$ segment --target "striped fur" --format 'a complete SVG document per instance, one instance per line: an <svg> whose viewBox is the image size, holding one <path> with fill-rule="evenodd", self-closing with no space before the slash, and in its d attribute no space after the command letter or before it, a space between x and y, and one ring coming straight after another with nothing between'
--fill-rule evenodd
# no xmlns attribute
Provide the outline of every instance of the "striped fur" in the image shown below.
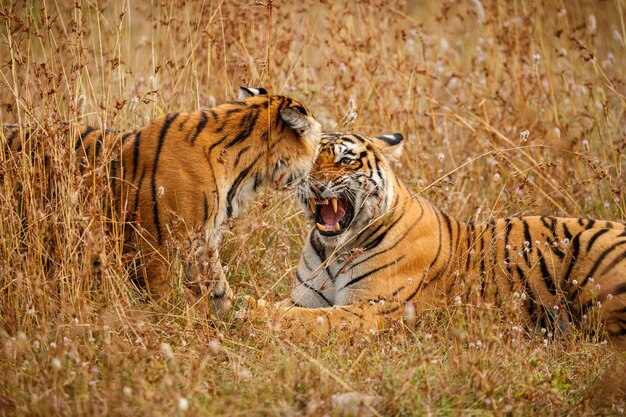
<svg viewBox="0 0 626 417"><path fill-rule="evenodd" d="M341 327L348 323L355 323L368 329L380 325L381 317L402 315L409 301L419 310L454 300L470 301L477 297L496 303L515 297L522 301L523 314L532 326L547 328L559 326L561 322L580 324L593 310L602 320L607 334L623 345L626 338L626 226L621 223L588 219L529 216L496 219L480 224L458 221L422 198L413 195L391 170L388 160L401 151L401 135L369 138L354 134L324 133L322 138L318 157L308 179L297 191L307 214L319 225L309 232L297 270L295 286L291 295L291 307L285 311L288 316L311 324L319 331L320 315L333 327ZM336 220L327 205L333 197L339 198L337 212L346 211L346 216L354 215L344 227L339 220L340 232L320 230L325 228L322 210L326 210L326 219Z"/></svg>
<svg viewBox="0 0 626 417"><path fill-rule="evenodd" d="M121 155L110 162L111 184L133 246L141 250L143 257L139 277L152 293L165 294L172 288L176 253L172 240L185 244L190 254L185 261L187 280L212 288L210 293L218 311L230 308L232 296L219 261L218 245L228 220L238 214L245 203L267 186L282 188L304 177L314 161L320 134L319 124L302 104L286 96L270 95L263 89L242 88L239 99L202 112L175 113L156 118L143 128L131 132L113 133L84 126L71 128L76 134L76 150L84 149L85 160L97 160L103 140L122 140ZM12 130L5 134L10 152L19 151L20 135Z"/></svg>

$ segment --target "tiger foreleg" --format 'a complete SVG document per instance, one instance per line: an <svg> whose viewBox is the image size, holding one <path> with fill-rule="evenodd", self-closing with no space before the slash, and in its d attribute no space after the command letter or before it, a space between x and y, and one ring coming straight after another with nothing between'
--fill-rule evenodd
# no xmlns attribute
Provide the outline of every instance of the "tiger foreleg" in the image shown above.
<svg viewBox="0 0 626 417"><path fill-rule="evenodd" d="M233 293L229 285L219 258L219 252L217 248L210 248L206 243L192 250L193 258L188 261L187 266L187 283L198 296L204 296L208 297L214 311L219 314L228 312L232 308L233 302Z"/></svg>
<svg viewBox="0 0 626 417"><path fill-rule="evenodd" d="M387 326L387 319L378 305L364 304L356 304L344 306L316 308L308 308L296 306L289 299L273 304L259 300L249 299L247 303L248 312L252 314L253 318L265 321L273 328L290 338L298 340L310 338L325 339L333 334L342 335L354 335L378 332Z"/></svg>

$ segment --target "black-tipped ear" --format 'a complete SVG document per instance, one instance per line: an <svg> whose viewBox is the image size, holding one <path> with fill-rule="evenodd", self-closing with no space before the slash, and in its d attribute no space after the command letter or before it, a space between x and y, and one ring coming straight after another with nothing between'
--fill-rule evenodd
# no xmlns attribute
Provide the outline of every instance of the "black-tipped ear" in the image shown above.
<svg viewBox="0 0 626 417"><path fill-rule="evenodd" d="M383 154L388 161L393 162L398 160L402 154L403 150L403 135L399 133L378 136L375 138L379 141L377 146L382 154Z"/></svg>
<svg viewBox="0 0 626 417"><path fill-rule="evenodd" d="M394 134L390 134L378 136L376 138L383 141L388 145L390 146L394 146L400 143L404 138L402 134L398 133L392 133Z"/></svg>
<svg viewBox="0 0 626 417"><path fill-rule="evenodd" d="M238 99L241 100L245 99L249 97L263 95L267 95L268 93L266 89L262 88L257 88L247 87L241 86L239 92Z"/></svg>

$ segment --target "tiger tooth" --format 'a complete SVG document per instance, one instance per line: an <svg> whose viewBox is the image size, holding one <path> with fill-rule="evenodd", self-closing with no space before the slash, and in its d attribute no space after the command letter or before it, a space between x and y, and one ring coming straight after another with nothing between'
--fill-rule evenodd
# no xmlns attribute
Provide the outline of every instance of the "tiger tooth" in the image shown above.
<svg viewBox="0 0 626 417"><path fill-rule="evenodd" d="M338 203L337 204L337 199L336 197L332 197L330 200L332 204L334 213L337 213Z"/></svg>
<svg viewBox="0 0 626 417"><path fill-rule="evenodd" d="M337 222L334 227L335 231L337 231L337 232L341 230L339 223Z"/></svg>
<svg viewBox="0 0 626 417"><path fill-rule="evenodd" d="M317 228L321 231L326 231L325 225L319 224L321 223L316 223Z"/></svg>
<svg viewBox="0 0 626 417"><path fill-rule="evenodd" d="M311 212L315 212L315 204L314 199L309 199L309 207L311 211Z"/></svg>

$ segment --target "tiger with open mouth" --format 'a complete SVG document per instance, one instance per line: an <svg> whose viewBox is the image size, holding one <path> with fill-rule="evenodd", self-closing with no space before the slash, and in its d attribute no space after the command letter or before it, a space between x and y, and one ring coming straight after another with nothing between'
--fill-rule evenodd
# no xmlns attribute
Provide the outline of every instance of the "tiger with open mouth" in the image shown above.
<svg viewBox="0 0 626 417"><path fill-rule="evenodd" d="M408 304L417 311L436 305L443 300L469 300L474 287L482 299L502 300L516 293L523 301L523 315L531 326L550 328L561 322L580 324L592 310L597 312L609 336L626 348L626 225L616 222L587 219L540 216L524 216L496 219L481 223L459 221L409 191L393 172L389 163L401 154L403 137L399 134L381 136L373 138L351 133L323 133L316 161L306 181L298 189L298 198L315 226L307 236L290 299L282 303L284 316L302 322L311 331L319 333L322 328L362 327L366 329L380 326L384 317L402 316ZM474 286L465 281L471 276L478 280Z"/></svg>

